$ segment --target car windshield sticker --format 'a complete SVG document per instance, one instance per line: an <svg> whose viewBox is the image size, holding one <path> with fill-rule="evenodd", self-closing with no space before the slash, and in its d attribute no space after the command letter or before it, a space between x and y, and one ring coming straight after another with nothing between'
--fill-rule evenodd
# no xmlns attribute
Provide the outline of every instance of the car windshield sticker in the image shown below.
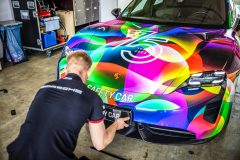
<svg viewBox="0 0 240 160"><path fill-rule="evenodd" d="M123 16L127 16L129 12L128 11L124 13Z"/></svg>
<svg viewBox="0 0 240 160"><path fill-rule="evenodd" d="M159 4L163 2L163 0L156 0L154 4L155 5Z"/></svg>

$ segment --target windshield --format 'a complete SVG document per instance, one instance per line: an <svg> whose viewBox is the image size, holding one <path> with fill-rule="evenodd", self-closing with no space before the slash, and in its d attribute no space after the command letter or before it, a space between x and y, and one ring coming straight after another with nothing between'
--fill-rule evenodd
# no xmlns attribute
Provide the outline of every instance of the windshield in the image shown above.
<svg viewBox="0 0 240 160"><path fill-rule="evenodd" d="M163 23L186 24L197 26L207 25L211 26L224 25L227 20L227 9L226 4L227 4L225 0L134 0L124 11L119 18L123 20L135 20L151 21Z"/></svg>

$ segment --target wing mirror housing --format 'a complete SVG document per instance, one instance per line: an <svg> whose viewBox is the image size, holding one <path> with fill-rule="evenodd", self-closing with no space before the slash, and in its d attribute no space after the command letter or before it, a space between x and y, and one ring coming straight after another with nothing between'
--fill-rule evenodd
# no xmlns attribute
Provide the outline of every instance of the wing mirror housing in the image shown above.
<svg viewBox="0 0 240 160"><path fill-rule="evenodd" d="M121 12L121 8L116 8L112 10L111 13L111 14L117 18L120 14Z"/></svg>
<svg viewBox="0 0 240 160"><path fill-rule="evenodd" d="M240 29L240 5L236 5L235 4L234 9L232 13L233 14L232 17L232 29L236 31L239 31Z"/></svg>

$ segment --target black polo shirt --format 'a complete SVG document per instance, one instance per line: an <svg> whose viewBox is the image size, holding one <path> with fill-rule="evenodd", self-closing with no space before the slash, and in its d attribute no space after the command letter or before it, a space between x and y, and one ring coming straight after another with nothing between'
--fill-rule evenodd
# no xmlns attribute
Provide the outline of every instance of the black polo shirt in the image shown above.
<svg viewBox="0 0 240 160"><path fill-rule="evenodd" d="M79 133L82 127L88 120L92 123L99 123L104 120L103 111L103 103L100 97L95 92L88 89L79 76L75 74L69 74L63 79L48 83L42 87L36 95L31 105L25 122L22 126L18 138L6 148L8 152L10 160L69 160L74 158L73 152L76 146Z"/></svg>

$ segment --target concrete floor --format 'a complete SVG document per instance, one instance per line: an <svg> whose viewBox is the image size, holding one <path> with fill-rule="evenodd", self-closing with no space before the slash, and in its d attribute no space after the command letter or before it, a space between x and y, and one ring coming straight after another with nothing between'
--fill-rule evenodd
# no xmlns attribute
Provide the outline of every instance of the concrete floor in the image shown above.
<svg viewBox="0 0 240 160"><path fill-rule="evenodd" d="M36 54L28 56L30 61L14 66L8 63L4 63L3 69L0 73L0 89L6 89L10 92L6 94L0 91L0 160L7 160L8 156L6 148L11 142L15 140L19 133L21 125L24 123L29 107L35 95L41 86L48 82L56 79L56 70L57 62L60 56L61 50L57 50L52 53L52 57L48 58L45 54ZM240 81L239 81L236 93L230 120L228 126L213 140L207 143L198 145L176 146L168 146L152 144L119 136L116 136L114 140L104 151L108 152L129 160L207 160L212 160L216 159L221 160L240 160L240 85ZM91 149L92 144L90 136L84 125L81 131L76 149L74 153L77 157L85 156L92 160L112 160L115 159ZM13 116L11 115L11 110L16 110L17 115ZM234 0L235 4L240 4L240 0ZM193 151L195 154L189 154L189 151Z"/></svg>
<svg viewBox="0 0 240 160"><path fill-rule="evenodd" d="M8 63L4 63L3 69L0 73L0 89L6 89L10 92L6 94L0 91L0 160L8 160L8 155L5 147L12 142L18 136L20 128L26 117L30 105L35 95L41 86L50 81L55 80L55 75L57 63L61 50L57 50L52 53L52 57L48 58L45 54L38 53L34 55L29 56L30 61L13 66ZM152 144L137 140L130 139L119 136L116 136L114 140L104 151L105 151L130 160L186 160L190 159L197 160L211 160L215 159L224 160L240 160L240 119L236 117L240 117L240 83L238 86L232 111L232 115L228 126L213 140L205 144L198 145L178 146L168 146ZM112 160L113 158L98 152L91 149L92 144L90 136L85 127L81 131L75 153L79 157L84 155L93 160ZM11 115L11 110L16 110L17 115L13 116ZM189 154L189 151L193 151L195 154Z"/></svg>

